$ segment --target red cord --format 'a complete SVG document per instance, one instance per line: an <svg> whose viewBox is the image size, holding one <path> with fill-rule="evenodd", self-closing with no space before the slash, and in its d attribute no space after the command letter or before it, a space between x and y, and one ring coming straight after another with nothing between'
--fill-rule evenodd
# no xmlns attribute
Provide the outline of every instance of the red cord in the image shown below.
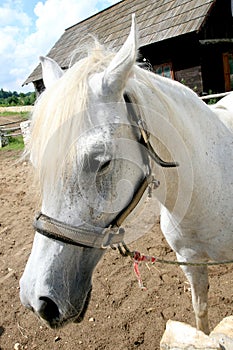
<svg viewBox="0 0 233 350"><path fill-rule="evenodd" d="M156 258L152 256L152 257L144 255L141 255L141 253L135 250L133 258L134 262L133 267L134 267L134 271L136 275L138 282L140 288L144 290L146 290L146 287L144 287L141 277L141 275L139 269L139 263L142 262L150 262L154 263L156 260Z"/></svg>

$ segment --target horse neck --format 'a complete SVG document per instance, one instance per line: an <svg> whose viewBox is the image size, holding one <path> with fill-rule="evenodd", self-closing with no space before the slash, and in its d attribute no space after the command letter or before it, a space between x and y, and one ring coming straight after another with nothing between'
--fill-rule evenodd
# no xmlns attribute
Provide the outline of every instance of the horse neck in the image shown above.
<svg viewBox="0 0 233 350"><path fill-rule="evenodd" d="M179 136L183 141L190 153L195 152L197 148L197 141L200 147L208 148L208 144L217 134L221 125L220 121L217 116L193 91L179 83L170 79L164 78L136 67L136 77L132 92L134 96L134 100L139 106L141 115L144 120L151 135L151 142L162 151L161 156L168 156L174 146L174 136Z"/></svg>
<svg viewBox="0 0 233 350"><path fill-rule="evenodd" d="M203 102L197 97L195 93L178 83L138 69L140 76L134 89L133 93L141 111L142 117L145 121L150 134L150 141L154 150L158 153L160 157L166 161L177 161L180 165L178 168L156 169L155 172L163 180L160 187L156 192L159 201L163 204L171 211L176 204L178 194L181 184L183 190L192 193L191 182L194 187L201 184L192 183L193 178L198 181L204 177L202 175L205 159L203 155L210 148L211 138L215 138L217 127L217 118ZM208 129L208 136L205 134Z"/></svg>

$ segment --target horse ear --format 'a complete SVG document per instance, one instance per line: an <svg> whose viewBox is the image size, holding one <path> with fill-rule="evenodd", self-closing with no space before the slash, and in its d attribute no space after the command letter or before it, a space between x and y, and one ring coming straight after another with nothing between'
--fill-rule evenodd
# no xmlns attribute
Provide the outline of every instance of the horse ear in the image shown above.
<svg viewBox="0 0 233 350"><path fill-rule="evenodd" d="M64 73L58 64L52 59L48 57L40 56L39 59L41 63L42 67L42 76L44 84L46 88L50 87L53 83L61 77Z"/></svg>
<svg viewBox="0 0 233 350"><path fill-rule="evenodd" d="M135 14L132 14L132 21L130 33L127 39L121 48L112 60L107 68L104 73L103 80L103 90L106 91L118 92L122 92L126 84L128 78L130 74L132 68L136 61L137 53L137 27L136 23Z"/></svg>

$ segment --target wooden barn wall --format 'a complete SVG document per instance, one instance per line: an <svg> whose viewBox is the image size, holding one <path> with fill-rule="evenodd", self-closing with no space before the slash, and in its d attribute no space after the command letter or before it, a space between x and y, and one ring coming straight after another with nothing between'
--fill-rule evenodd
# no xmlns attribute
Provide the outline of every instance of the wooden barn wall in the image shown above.
<svg viewBox="0 0 233 350"><path fill-rule="evenodd" d="M195 34L188 34L179 37L164 41L165 42L156 43L146 47L141 48L141 57L148 59L152 67L162 64L166 62L171 62L175 79L183 83L200 94L203 92L203 84L201 71L200 48L199 43Z"/></svg>
<svg viewBox="0 0 233 350"><path fill-rule="evenodd" d="M205 92L209 93L210 91L215 92L225 92L225 86L223 62L223 53L233 53L233 43L227 41L227 39L233 39L233 20L231 12L231 0L221 0L213 5L211 16L208 16L204 26L198 34L199 39L202 43L200 47L203 83L203 88ZM214 42L210 43L212 39ZM203 42L207 42L204 45Z"/></svg>
<svg viewBox="0 0 233 350"><path fill-rule="evenodd" d="M42 79L35 81L33 83L35 90L37 98L45 89L45 87Z"/></svg>
<svg viewBox="0 0 233 350"><path fill-rule="evenodd" d="M203 88L204 92L209 93L217 93L224 92L225 90L224 70L223 67L223 53L231 51L230 45L224 44L226 45L213 45L209 44L202 47L202 66Z"/></svg>
<svg viewBox="0 0 233 350"><path fill-rule="evenodd" d="M157 43L141 48L142 56L148 59L152 66L157 66L166 62L171 62L173 66L173 73L175 79L184 83L199 94L212 92L215 93L225 91L225 86L223 62L223 53L233 53L233 42L229 41L233 39L233 20L231 12L231 0L221 0L213 5L210 15L208 15L201 30L197 33L195 32L184 35ZM210 43L212 39L214 42Z"/></svg>
<svg viewBox="0 0 233 350"><path fill-rule="evenodd" d="M202 95L203 89L202 71L200 65L197 66L181 70L175 72L175 80L181 82L189 87L197 93Z"/></svg>

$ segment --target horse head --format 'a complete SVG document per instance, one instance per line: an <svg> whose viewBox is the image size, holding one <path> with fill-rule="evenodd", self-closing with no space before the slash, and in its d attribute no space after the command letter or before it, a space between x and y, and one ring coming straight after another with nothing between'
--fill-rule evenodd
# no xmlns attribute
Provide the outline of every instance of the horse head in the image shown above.
<svg viewBox="0 0 233 350"><path fill-rule="evenodd" d="M48 58L41 58L43 77L46 88L36 105L32 119L32 133L30 149L31 160L40 179L42 198L42 210L35 222L36 232L31 253L23 275L20 281L20 295L22 303L28 308L32 310L51 327L56 328L72 321L80 322L85 314L91 294L93 270L105 251L106 247L122 239L123 232L119 230L116 221L124 210L131 202L134 194L148 174L148 167L144 148L139 142L141 135L138 129L129 118L127 106L123 97L129 79L133 79L132 70L136 60L137 50L136 23L133 16L130 34L119 52L106 58L92 58L88 62L83 59L63 74L57 63ZM100 55L97 47L95 54Z"/></svg>

